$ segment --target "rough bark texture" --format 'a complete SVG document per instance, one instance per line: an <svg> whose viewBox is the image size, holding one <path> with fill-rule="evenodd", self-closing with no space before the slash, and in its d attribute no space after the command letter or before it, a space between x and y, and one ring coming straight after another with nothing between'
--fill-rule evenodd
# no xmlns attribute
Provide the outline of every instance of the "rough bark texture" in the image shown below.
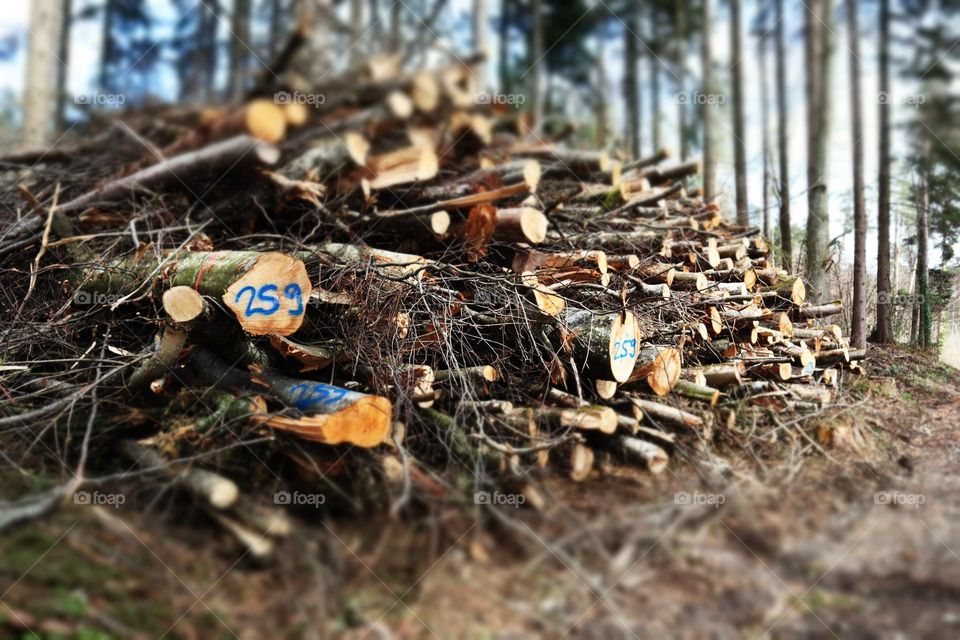
<svg viewBox="0 0 960 640"><path fill-rule="evenodd" d="M879 343L889 343L893 341L892 321L889 302L891 294L890 261L890 168L891 164L890 141L890 111L892 107L887 100L879 100L878 217L877 284L877 325L876 338ZM890 0L880 0L879 11L879 95L887 96L890 89Z"/></svg>
<svg viewBox="0 0 960 640"><path fill-rule="evenodd" d="M866 220L864 197L863 157L863 133L859 53L858 0L846 0L848 27L851 105L851 120L853 144L852 159L854 198L854 262L853 307L851 311L851 344L857 348L864 348L866 344Z"/></svg>

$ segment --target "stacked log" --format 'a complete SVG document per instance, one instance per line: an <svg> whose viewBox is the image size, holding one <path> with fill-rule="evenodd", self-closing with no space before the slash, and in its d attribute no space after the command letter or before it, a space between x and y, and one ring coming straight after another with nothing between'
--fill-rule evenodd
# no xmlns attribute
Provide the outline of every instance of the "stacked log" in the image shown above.
<svg viewBox="0 0 960 640"><path fill-rule="evenodd" d="M801 279L784 270L757 231L728 223L717 206L684 189L699 173L699 162L670 162L668 152L632 159L527 139L523 120L476 99L461 65L349 83L342 77L315 91L339 96L314 110L277 114L262 96L237 109L206 116L192 135L179 137L180 152L74 194L59 210L83 225L85 213L124 208L136 197L141 206L219 171L232 185L231 207L217 208L203 241L140 248L135 254L78 264L65 287L70 294L110 294L139 314L149 313L145 300L163 298L157 345L126 387L134 404L146 393L176 394L179 385L256 398L247 424L325 447L348 445L386 452L401 445L394 425L401 422L414 456L435 457L439 441L454 459L481 463L490 472L515 473L524 463L553 466L578 481L590 477L595 462L612 458L662 472L678 439L708 441L721 423L717 409L810 411L830 402L841 371L857 371L865 354L852 349L838 326L826 323L843 309L838 302L810 303ZM238 240L233 228L239 221L249 231Z"/></svg>

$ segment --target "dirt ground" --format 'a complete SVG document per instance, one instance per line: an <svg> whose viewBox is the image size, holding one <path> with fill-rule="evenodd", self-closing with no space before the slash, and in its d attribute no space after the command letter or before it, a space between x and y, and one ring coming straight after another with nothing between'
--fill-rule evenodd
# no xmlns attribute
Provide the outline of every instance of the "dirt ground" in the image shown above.
<svg viewBox="0 0 960 640"><path fill-rule="evenodd" d="M578 485L553 476L539 480L542 510L448 501L408 516L298 514L300 526L269 563L253 562L197 509L184 506L182 496L144 496L116 506L69 505L0 539L0 638L584 638L960 638L960 373L906 351L870 351L870 376L854 381L846 405L803 431L786 421L779 429L731 434L751 446L736 448L719 443L699 451L678 451L668 471L658 476L616 469ZM43 482L36 477L16 478L27 489Z"/></svg>

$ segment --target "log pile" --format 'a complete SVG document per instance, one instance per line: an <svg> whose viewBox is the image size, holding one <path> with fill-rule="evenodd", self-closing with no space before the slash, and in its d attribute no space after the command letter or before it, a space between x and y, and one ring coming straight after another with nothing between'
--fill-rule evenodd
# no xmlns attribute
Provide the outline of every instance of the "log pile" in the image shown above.
<svg viewBox="0 0 960 640"><path fill-rule="evenodd" d="M358 465L375 465L382 480L430 492L442 491L427 471L455 464L492 477L519 478L548 467L581 481L617 462L661 473L682 442L704 444L766 413L814 414L832 401L844 371L856 371L862 358L830 319L842 311L840 304L807 302L803 281L778 266L773 250L754 228L739 227L692 189L700 164L671 160L667 151L636 159L563 147L532 135L525 114L478 99L471 69L459 63L442 68L355 82L337 78L312 90L328 96L323 105L276 104L263 95L244 104L174 117L156 133L156 150L94 182L74 181L58 207L38 206L45 183L22 190L33 215L8 232L29 253L42 243L60 267L44 274L73 333L57 339L103 341L127 357L113 401L130 407L112 420L135 426L139 441L162 447L167 455L213 449L242 433L273 437L298 471L342 475L346 448L366 450ZM5 387L22 393L25 407L53 400L71 387L37 384L30 366L5 373ZM8 344L7 363L37 357L28 344ZM108 338L93 328L96 322L120 323ZM142 231L132 247L126 232L137 221Z"/></svg>

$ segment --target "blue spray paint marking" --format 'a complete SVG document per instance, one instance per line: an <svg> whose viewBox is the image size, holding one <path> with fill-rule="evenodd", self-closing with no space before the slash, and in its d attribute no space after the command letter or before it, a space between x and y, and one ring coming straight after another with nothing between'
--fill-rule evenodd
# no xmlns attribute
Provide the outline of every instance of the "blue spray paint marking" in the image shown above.
<svg viewBox="0 0 960 640"><path fill-rule="evenodd" d="M298 409L305 410L317 405L330 405L339 401L347 395L348 391L344 389L321 383L299 383L290 387L288 392L294 400L294 404Z"/></svg>
<svg viewBox="0 0 960 640"><path fill-rule="evenodd" d="M280 306L279 287L274 284L266 284L257 289L249 285L244 287L238 291L235 297L235 303L239 303L244 294L249 292L249 296L244 313L247 317L259 314L269 316L279 310ZM302 296L302 291L299 285L295 283L290 283L284 289L284 297L296 302L296 307L288 311L289 315L294 316L303 315L304 307Z"/></svg>
<svg viewBox="0 0 960 640"><path fill-rule="evenodd" d="M631 340L615 341L614 357L614 361L625 358L632 358L636 356L636 339L629 339Z"/></svg>

